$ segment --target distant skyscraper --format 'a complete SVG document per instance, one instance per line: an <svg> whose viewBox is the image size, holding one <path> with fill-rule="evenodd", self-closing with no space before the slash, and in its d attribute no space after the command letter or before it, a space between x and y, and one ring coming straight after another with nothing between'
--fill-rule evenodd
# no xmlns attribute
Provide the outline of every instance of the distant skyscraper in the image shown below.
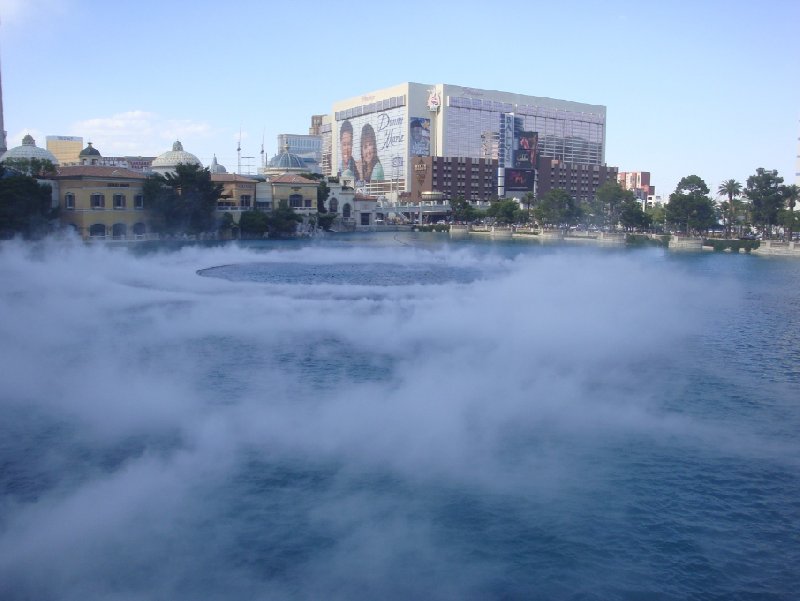
<svg viewBox="0 0 800 601"><path fill-rule="evenodd" d="M46 148L55 155L61 165L73 165L80 164L79 154L83 148L83 138L74 136L46 136Z"/></svg>
<svg viewBox="0 0 800 601"><path fill-rule="evenodd" d="M650 186L650 172L619 172L617 176L617 181L622 188L634 192L635 197L640 200L644 200L649 196L655 194L655 186Z"/></svg>

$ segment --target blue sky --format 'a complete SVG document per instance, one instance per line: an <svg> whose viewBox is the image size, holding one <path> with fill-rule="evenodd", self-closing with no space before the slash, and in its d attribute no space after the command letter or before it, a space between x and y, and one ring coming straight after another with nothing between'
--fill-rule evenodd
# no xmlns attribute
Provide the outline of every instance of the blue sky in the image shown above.
<svg viewBox="0 0 800 601"><path fill-rule="evenodd" d="M715 191L720 182L731 177L743 182L759 167L777 169L787 182L793 181L800 131L800 4L797 0L662 2L655 3L618 0L562 3L516 0L499 3L473 1L329 2L198 1L0 0L0 63L2 67L4 114L9 146L16 146L28 132L44 147L46 135L80 135L106 154L156 155L170 148L175 138L207 164L213 155L232 172L237 167L236 148L241 129L242 151L257 166L263 136L268 156L275 154L277 133L307 133L311 114L329 112L333 102L406 81L445 83L607 105L607 162L624 170L650 171L659 194L669 194L683 176L696 173Z"/></svg>

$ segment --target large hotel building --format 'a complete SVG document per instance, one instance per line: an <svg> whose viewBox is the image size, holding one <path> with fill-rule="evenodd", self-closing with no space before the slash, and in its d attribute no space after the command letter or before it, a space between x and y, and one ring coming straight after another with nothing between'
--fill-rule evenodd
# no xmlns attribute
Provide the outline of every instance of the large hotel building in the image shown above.
<svg viewBox="0 0 800 601"><path fill-rule="evenodd" d="M538 181L540 194L547 191L541 188L557 184L579 199L592 197L598 185L609 179L616 179L616 169L605 167L606 111L605 106L444 84L424 84L408 82L334 103L332 113L322 117L319 127L323 173L340 177L365 196L423 199L427 196L451 197L459 195L471 200L487 200L494 197L521 196L534 190Z"/></svg>

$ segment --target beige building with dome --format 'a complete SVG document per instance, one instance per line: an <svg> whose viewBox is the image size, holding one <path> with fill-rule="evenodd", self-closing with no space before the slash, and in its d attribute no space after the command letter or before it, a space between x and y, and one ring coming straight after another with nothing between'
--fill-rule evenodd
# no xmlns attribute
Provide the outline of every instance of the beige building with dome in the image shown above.
<svg viewBox="0 0 800 601"><path fill-rule="evenodd" d="M269 162L258 170L259 174L269 177L279 176L285 174L295 174L308 173L310 169L302 157L289 151L288 145L284 145L281 152L270 159Z"/></svg>
<svg viewBox="0 0 800 601"><path fill-rule="evenodd" d="M183 146L180 141L176 141L173 145L171 151L164 152L153 160L151 166L151 170L155 173L163 175L170 173L175 173L175 169L178 164L192 164L202 166L201 162L195 155L184 150Z"/></svg>
<svg viewBox="0 0 800 601"><path fill-rule="evenodd" d="M44 148L38 147L33 137L29 133L23 137L21 145L10 149L3 153L0 157L0 162L7 163L12 167L15 161L29 161L33 159L50 161L54 166L58 166L59 162L53 153Z"/></svg>

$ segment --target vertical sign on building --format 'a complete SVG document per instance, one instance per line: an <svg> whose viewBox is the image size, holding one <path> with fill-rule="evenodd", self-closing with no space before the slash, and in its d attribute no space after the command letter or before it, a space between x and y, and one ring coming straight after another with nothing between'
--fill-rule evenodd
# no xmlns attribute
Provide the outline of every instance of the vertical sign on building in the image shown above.
<svg viewBox="0 0 800 601"><path fill-rule="evenodd" d="M513 113L501 113L500 118L501 122L500 127L500 137L499 144L500 148L499 167L513 167L514 136L515 120Z"/></svg>

